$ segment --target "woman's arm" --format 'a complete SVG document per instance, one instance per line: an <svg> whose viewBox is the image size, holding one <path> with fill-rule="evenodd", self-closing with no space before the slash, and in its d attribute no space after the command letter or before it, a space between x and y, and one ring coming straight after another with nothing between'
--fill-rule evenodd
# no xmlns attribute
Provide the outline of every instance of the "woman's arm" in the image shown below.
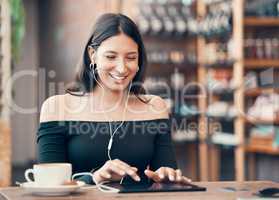
<svg viewBox="0 0 279 200"><path fill-rule="evenodd" d="M66 136L66 131L67 131L66 127L62 122L54 121L49 121L51 122L46 122L40 123L40 125L37 134L37 138L38 158L38 162L41 163L64 162L68 162L66 150L67 149Z"/></svg>
<svg viewBox="0 0 279 200"><path fill-rule="evenodd" d="M40 118L40 123L37 135L38 162L41 163L66 162L69 162L67 155L67 133L68 129L65 123L64 118L63 106L64 100L62 95L58 95L49 98L44 102L41 109ZM82 176L77 179L87 183L88 184L94 184L90 176Z"/></svg>
<svg viewBox="0 0 279 200"><path fill-rule="evenodd" d="M176 160L175 157L171 140L171 122L169 118L169 110L165 101L165 100L158 96L153 95L149 95L148 99L149 98L151 98L150 102L149 111L154 117L155 118L161 119L165 119L167 120L160 121L158 125L158 129L159 131L156 136L155 141L155 149L152 161L150 164L150 169L152 170L156 170L161 167L166 167L177 168Z"/></svg>
<svg viewBox="0 0 279 200"><path fill-rule="evenodd" d="M67 145L66 141L67 131L64 121L59 121L59 116L61 116L61 105L58 104L61 102L61 96L54 96L47 99L43 104L41 109L40 118L40 123L37 135L38 160L38 162L42 163L61 162L68 162L66 154Z"/></svg>
<svg viewBox="0 0 279 200"><path fill-rule="evenodd" d="M145 174L150 178L156 182L169 181L180 183L187 183L191 182L191 180L183 176L181 170L177 169L177 165L176 161L173 147L171 139L171 120L166 120L159 123L165 123L163 124L158 124L158 126L163 127L158 129L159 131L155 139L155 149L152 161L151 161L149 169L145 170ZM158 115L158 118L169 119L169 114L167 106L164 100L159 97L155 97L155 100L152 101L154 111L156 111Z"/></svg>
<svg viewBox="0 0 279 200"><path fill-rule="evenodd" d="M169 167L175 169L177 168L177 165L173 147L171 139L171 124L170 120L168 120L160 122L159 126L165 127L158 130L160 130L156 136L155 141L155 149L152 161L150 165L150 169L152 170L156 170L160 168L161 167Z"/></svg>

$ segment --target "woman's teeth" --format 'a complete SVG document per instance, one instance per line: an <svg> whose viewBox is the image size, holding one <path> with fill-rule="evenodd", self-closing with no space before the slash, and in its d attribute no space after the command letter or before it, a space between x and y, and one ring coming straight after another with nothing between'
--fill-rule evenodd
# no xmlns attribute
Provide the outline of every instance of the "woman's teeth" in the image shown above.
<svg viewBox="0 0 279 200"><path fill-rule="evenodd" d="M119 76L111 74L110 74L112 78L119 80L123 80L128 76Z"/></svg>

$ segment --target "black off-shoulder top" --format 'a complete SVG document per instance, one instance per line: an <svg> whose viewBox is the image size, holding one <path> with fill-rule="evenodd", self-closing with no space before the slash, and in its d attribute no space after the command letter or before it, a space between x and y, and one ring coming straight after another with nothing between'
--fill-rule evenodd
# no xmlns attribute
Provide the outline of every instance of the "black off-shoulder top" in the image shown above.
<svg viewBox="0 0 279 200"><path fill-rule="evenodd" d="M41 122L37 133L38 163L63 162L68 162L72 164L73 168L73 173L84 172L88 172L94 169L100 168L108 159L107 148L110 138L109 123L104 121L51 121L47 122ZM171 141L171 125L169 119L154 119L152 120L124 121L123 125L117 130L113 138L113 142L110 154L112 159L118 159L138 168L140 177L148 165L151 170L155 170L163 166L177 169L177 166ZM111 122L113 133L122 122L118 121ZM88 177L83 180L89 183L92 183Z"/></svg>

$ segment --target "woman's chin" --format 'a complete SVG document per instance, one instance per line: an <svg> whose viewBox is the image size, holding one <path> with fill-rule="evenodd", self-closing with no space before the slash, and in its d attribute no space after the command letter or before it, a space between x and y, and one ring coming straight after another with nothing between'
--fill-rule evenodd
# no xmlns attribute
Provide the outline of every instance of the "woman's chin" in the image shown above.
<svg viewBox="0 0 279 200"><path fill-rule="evenodd" d="M128 87L128 85L126 84L111 84L106 88L112 91L119 92L126 90Z"/></svg>
<svg viewBox="0 0 279 200"><path fill-rule="evenodd" d="M127 80L123 80L125 81L110 81L107 85L108 89L110 89L114 91L123 91L127 89L128 89L129 85L129 81Z"/></svg>

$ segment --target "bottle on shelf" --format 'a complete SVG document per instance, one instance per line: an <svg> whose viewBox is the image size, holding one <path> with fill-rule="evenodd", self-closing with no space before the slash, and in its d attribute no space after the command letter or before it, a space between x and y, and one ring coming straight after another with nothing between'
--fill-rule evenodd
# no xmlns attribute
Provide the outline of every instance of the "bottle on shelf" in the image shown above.
<svg viewBox="0 0 279 200"><path fill-rule="evenodd" d="M245 15L248 16L267 17L279 17L279 1L277 0L267 0L269 1L263 0L255 0L251 1L246 1L245 8Z"/></svg>
<svg viewBox="0 0 279 200"><path fill-rule="evenodd" d="M142 35L148 35L151 30L150 17L152 11L150 6L145 4L143 4L139 6L139 14L137 18L137 23L140 31Z"/></svg>
<svg viewBox="0 0 279 200"><path fill-rule="evenodd" d="M218 4L213 4L212 6L208 0L208 12L207 14L201 22L200 20L199 27L199 34L205 36L206 38L210 38L218 36L220 36L224 38L230 33L231 33L232 28L232 8L231 1L219 2L218 0Z"/></svg>
<svg viewBox="0 0 279 200"><path fill-rule="evenodd" d="M193 0L183 1L180 0L168 1L163 0L159 1L151 0L149 1L145 0L139 4L139 8L140 12L139 11L138 21L139 29L143 35L148 35L170 37L182 38L187 35L188 27L188 22L190 19L194 27L193 32L197 32L198 25L195 23L197 23L190 7L193 3Z"/></svg>
<svg viewBox="0 0 279 200"><path fill-rule="evenodd" d="M244 54L246 58L253 59L279 59L279 38L273 37L275 38L248 38L244 40Z"/></svg>
<svg viewBox="0 0 279 200"><path fill-rule="evenodd" d="M154 64L168 64L176 66L184 64L189 64L193 65L196 64L196 55L194 51L191 51L185 52L185 50L179 49L162 50L160 49L152 49L154 50L149 50L147 51L147 55L149 63Z"/></svg>

